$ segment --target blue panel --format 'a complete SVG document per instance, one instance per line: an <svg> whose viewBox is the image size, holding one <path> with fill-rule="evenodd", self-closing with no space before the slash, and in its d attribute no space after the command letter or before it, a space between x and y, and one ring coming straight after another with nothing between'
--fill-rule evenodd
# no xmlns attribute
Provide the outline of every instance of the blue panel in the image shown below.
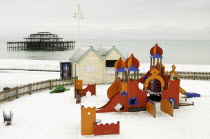
<svg viewBox="0 0 210 139"><path fill-rule="evenodd" d="M201 95L196 93L191 93L187 92L185 93L187 97L191 98L192 97L201 97Z"/></svg>
<svg viewBox="0 0 210 139"><path fill-rule="evenodd" d="M176 100L173 98L169 98L166 100L171 101L173 101L175 106L176 104Z"/></svg>
<svg viewBox="0 0 210 139"><path fill-rule="evenodd" d="M132 65L128 70L131 71L139 71L139 69Z"/></svg>
<svg viewBox="0 0 210 139"><path fill-rule="evenodd" d="M154 55L149 56L152 58L163 58L160 54L157 53Z"/></svg>
<svg viewBox="0 0 210 139"><path fill-rule="evenodd" d="M148 77L149 76L144 76L144 80L146 80Z"/></svg>
<svg viewBox="0 0 210 139"><path fill-rule="evenodd" d="M125 69L124 70L121 66L118 70L117 68L117 72L126 72Z"/></svg>
<svg viewBox="0 0 210 139"><path fill-rule="evenodd" d="M121 94L122 96L126 96L126 91L122 91Z"/></svg>
<svg viewBox="0 0 210 139"><path fill-rule="evenodd" d="M133 97L129 99L128 104L129 105L138 105L138 99L134 97Z"/></svg>
<svg viewBox="0 0 210 139"><path fill-rule="evenodd" d="M154 106L154 102L151 100L149 99L145 102L151 102Z"/></svg>

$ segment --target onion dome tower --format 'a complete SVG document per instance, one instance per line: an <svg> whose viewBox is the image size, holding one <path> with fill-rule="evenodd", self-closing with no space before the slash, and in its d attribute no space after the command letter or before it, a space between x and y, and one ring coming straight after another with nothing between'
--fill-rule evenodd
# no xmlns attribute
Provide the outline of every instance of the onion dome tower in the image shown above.
<svg viewBox="0 0 210 139"><path fill-rule="evenodd" d="M125 62L123 61L121 57L120 57L118 61L116 61L114 66L115 68L115 78L118 78L119 77L119 73L122 73L122 80L125 80L125 76L126 72Z"/></svg>
<svg viewBox="0 0 210 139"><path fill-rule="evenodd" d="M158 74L162 75L162 70L161 72L162 66L162 61L163 55L162 57L163 52L162 48L159 47L158 44L154 44L156 45L150 49L150 55L151 53L150 60L150 70L151 70L155 68L156 68L160 69L160 73Z"/></svg>
<svg viewBox="0 0 210 139"><path fill-rule="evenodd" d="M130 72L134 72L134 77L135 81L138 77L137 78L139 70L140 69L138 69L140 65L140 63L137 58L136 59L132 53L131 56L127 59L126 59L125 63L127 74L128 72L126 80L128 81L130 78Z"/></svg>

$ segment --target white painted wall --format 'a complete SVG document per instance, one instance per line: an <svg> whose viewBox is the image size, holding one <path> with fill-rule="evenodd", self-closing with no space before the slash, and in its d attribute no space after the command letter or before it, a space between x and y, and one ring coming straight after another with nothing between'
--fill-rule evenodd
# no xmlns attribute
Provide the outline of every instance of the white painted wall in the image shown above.
<svg viewBox="0 0 210 139"><path fill-rule="evenodd" d="M108 69L106 66L106 60L117 60L121 57L119 53L118 53L114 48L111 52L106 58L103 62L104 62L104 66L103 79L103 83L113 83L115 79L115 75L114 68L111 70L113 70L111 75L110 72L111 68ZM110 74L107 74L108 73Z"/></svg>
<svg viewBox="0 0 210 139"><path fill-rule="evenodd" d="M102 77L103 67L104 69L103 64L103 60L93 51L91 51L77 64L78 68L77 66L78 72L78 78L79 80L83 80L83 84L99 84L103 83L102 81L103 75Z"/></svg>
<svg viewBox="0 0 210 139"><path fill-rule="evenodd" d="M77 75L79 80L83 80L83 84L102 84L113 83L115 78L115 75L114 68L106 67L106 60L117 60L121 57L119 53L114 49L113 49L110 54L105 58L107 59L102 60L93 50L89 52L86 56L83 57L79 63L74 63L73 66L73 76L75 76L75 64L76 66L76 75Z"/></svg>

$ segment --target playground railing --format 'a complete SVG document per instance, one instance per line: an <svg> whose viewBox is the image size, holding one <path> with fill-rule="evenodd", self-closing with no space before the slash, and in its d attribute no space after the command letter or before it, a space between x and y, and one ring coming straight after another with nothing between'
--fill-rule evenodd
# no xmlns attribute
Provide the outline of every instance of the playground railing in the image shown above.
<svg viewBox="0 0 210 139"><path fill-rule="evenodd" d="M42 81L25 85L20 86L16 87L6 90L0 92L0 102L11 100L13 100L27 94L31 94L42 90L50 89L50 90L59 85L60 85L66 86L71 85L75 82L73 81L77 78L71 78L69 79L57 79Z"/></svg>
<svg viewBox="0 0 210 139"><path fill-rule="evenodd" d="M210 72L191 72L177 71L178 77L179 79L183 79L198 80L210 80ZM140 78L145 76L146 73L138 73L136 76L137 79L141 79ZM133 76L135 75L131 73L130 76L130 78L134 78L132 79L136 78ZM166 74L169 75L169 73L170 72L166 71Z"/></svg>

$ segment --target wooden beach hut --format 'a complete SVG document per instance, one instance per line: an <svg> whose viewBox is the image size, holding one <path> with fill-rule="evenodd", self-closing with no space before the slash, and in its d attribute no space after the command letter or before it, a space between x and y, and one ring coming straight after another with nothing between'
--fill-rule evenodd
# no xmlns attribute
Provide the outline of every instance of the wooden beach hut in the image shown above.
<svg viewBox="0 0 210 139"><path fill-rule="evenodd" d="M115 47L101 47L96 50L91 46L87 46L89 47L81 47L74 53L70 59L70 63L71 61L73 65L73 76L78 76L78 79L83 81L84 84L93 84L112 83L115 78L114 65L115 61L116 61L121 57L123 57L124 58L120 51Z"/></svg>

